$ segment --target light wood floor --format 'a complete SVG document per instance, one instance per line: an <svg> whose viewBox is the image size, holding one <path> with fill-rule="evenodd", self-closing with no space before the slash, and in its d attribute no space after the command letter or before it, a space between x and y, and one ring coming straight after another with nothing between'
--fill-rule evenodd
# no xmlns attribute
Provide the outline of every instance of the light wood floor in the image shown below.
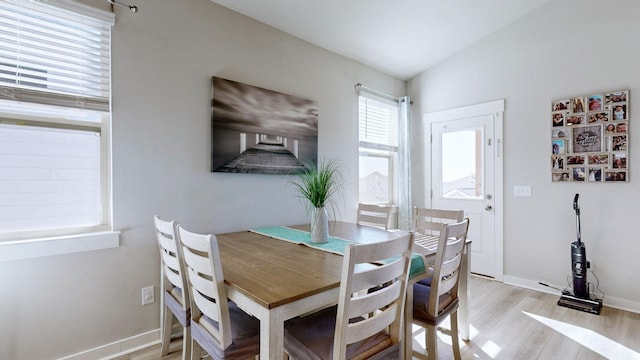
<svg viewBox="0 0 640 360"><path fill-rule="evenodd" d="M478 277L473 276L471 280L471 341L461 343L462 358L466 360L491 359L517 360L522 359L558 360L585 359L640 359L640 314L604 307L600 316L562 307L556 305L559 296L551 295L507 285ZM176 340L171 347L176 350L162 359L159 355L159 345L117 359L122 360L180 360L181 343ZM439 359L448 360L453 358L450 341L447 336L441 335L438 346ZM419 328L414 326L414 350L424 345L424 332Z"/></svg>

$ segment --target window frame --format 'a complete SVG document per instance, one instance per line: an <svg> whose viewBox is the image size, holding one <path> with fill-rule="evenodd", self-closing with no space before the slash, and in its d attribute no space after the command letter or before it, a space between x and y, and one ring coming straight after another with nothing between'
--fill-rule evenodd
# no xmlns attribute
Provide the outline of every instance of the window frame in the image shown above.
<svg viewBox="0 0 640 360"><path fill-rule="evenodd" d="M111 134L112 113L110 104L96 108L88 102L85 109L82 95L77 97L75 106L58 106L59 111L51 116L45 116L36 111L30 111L38 106L53 106L40 101L33 104L8 96L1 100L4 104L0 112L0 124L67 130L77 130L100 133L100 168L100 202L101 212L99 224L88 226L72 226L61 228L17 231L0 234L0 261L13 260L115 247L119 246L119 231L113 231L112 197ZM103 22L110 27L115 23L115 17L112 13L83 4L66 0L39 0L37 4L28 4L28 6L54 7L63 11ZM92 114L96 121L70 115L71 110L81 115ZM24 103L21 109L12 113L11 108L16 104ZM109 64L107 76L111 80L111 65ZM53 91L50 95L55 100L58 95ZM111 30L107 37L111 41Z"/></svg>
<svg viewBox="0 0 640 360"><path fill-rule="evenodd" d="M78 130L100 133L100 183L101 211L100 224L92 226L77 226L52 229L30 230L15 232L0 233L0 242L15 240L24 240L38 238L44 238L68 235L77 235L87 233L108 231L112 229L111 218L111 169L110 165L111 160L110 137L110 114L102 114L103 122L92 122L53 118L49 119L35 116L28 116L17 114L0 113L0 124L7 125L35 127L40 127L49 129Z"/></svg>
<svg viewBox="0 0 640 360"><path fill-rule="evenodd" d="M399 117L400 107L398 99L390 100L389 98L380 96L361 90L357 97L358 103L358 148L359 154L358 161L360 162L362 157L377 157L389 159L389 167L388 171L389 181L387 190L389 202L372 202L375 204L385 205L396 204L399 197L397 185L399 148L398 139L394 139L395 144L383 144L360 139L362 121L360 109L360 103L362 98L374 101L391 106L393 104L396 114L395 119L395 136L398 137L399 125ZM358 196L359 202L362 202L360 198L360 190L358 190ZM358 169L358 180L362 177Z"/></svg>
<svg viewBox="0 0 640 360"><path fill-rule="evenodd" d="M392 151L384 150L377 150L369 148L365 148L359 147L359 162L364 157L370 158L371 157L383 158L388 159L388 163L389 165L387 170L389 175L389 182L387 192L387 198L390 200L387 202L367 202L371 204L388 205L395 203L396 186L395 175L397 153L394 154ZM362 202L360 198L360 192L358 192L359 202Z"/></svg>

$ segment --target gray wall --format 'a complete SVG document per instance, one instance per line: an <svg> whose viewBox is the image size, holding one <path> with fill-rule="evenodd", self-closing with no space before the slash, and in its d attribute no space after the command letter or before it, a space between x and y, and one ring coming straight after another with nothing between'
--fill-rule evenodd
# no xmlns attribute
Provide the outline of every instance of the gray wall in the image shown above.
<svg viewBox="0 0 640 360"><path fill-rule="evenodd" d="M292 224L308 222L304 206L295 195L286 176L211 173L210 82L213 75L317 101L319 105L319 156L339 160L343 165L348 182L340 212L341 219L354 220L357 200L357 95L353 86L358 82L399 96L405 93L405 82L336 55L215 5L207 0L156 0L136 2L141 11L135 15L117 6L117 21L113 31L113 216L115 230L122 230L121 247L113 249L0 263L0 359L52 359L73 354L159 328L159 303L141 307L141 287L152 285L159 286L159 257L151 218L155 214L167 219L175 219L194 231L220 233L273 224ZM84 0L88 4L107 9L106 0Z"/></svg>
<svg viewBox="0 0 640 360"><path fill-rule="evenodd" d="M409 81L408 90L417 105L413 108L414 128L414 174L423 174L422 114L505 98L504 127L504 261L505 281L533 287L540 281L566 286L566 277L570 275L570 243L576 239L575 218L572 202L575 193L580 193L583 240L602 289L606 294L605 303L640 312L640 289L637 285L639 242L635 226L640 198L638 187L640 180L640 127L637 123L640 106L640 73L637 66L640 61L640 51L637 46L640 30L640 3L634 0L620 0L609 2L586 0L556 0ZM629 154L630 182L610 184L551 183L550 171L550 102L555 99L630 88L630 150ZM424 180L415 178L414 199L418 204L425 204ZM514 185L531 185L534 193L531 198L513 197ZM589 282L597 282L589 273Z"/></svg>

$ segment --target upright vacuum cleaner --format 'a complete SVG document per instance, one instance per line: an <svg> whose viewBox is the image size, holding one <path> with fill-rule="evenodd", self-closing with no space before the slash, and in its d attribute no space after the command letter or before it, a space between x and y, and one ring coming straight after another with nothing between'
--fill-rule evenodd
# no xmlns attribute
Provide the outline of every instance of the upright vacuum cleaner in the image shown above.
<svg viewBox="0 0 640 360"><path fill-rule="evenodd" d="M599 315L602 307L602 299L592 299L589 290L589 284L587 280L587 271L590 267L590 263L587 261L586 252L586 248L581 240L580 209L578 203L579 194L576 194L573 201L573 207L576 213L577 240L571 244L571 258L573 285L573 295L568 291L563 291L561 297L558 302L558 305Z"/></svg>

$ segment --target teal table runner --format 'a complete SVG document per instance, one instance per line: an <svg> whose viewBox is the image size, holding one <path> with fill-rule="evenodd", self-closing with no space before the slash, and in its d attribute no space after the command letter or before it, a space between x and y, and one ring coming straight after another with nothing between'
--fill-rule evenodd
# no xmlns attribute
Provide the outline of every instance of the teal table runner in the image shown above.
<svg viewBox="0 0 640 360"><path fill-rule="evenodd" d="M320 244L311 242L311 237L309 232L290 228L283 226L274 226L270 227L265 227L250 229L249 231L270 237L295 243L311 247L330 252L335 254L342 255L347 245L352 242L347 240L335 237L329 236L327 243ZM426 273L425 264L423 258L420 254L412 253L409 278Z"/></svg>

